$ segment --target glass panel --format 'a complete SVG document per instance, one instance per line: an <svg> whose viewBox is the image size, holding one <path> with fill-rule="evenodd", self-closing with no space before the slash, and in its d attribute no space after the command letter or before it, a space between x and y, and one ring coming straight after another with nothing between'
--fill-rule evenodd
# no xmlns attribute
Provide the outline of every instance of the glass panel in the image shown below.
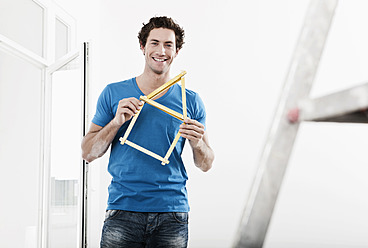
<svg viewBox="0 0 368 248"><path fill-rule="evenodd" d="M49 221L49 247L77 247L78 243L80 212L80 200L79 202L80 193L79 189L81 172L81 158L80 151L82 111L82 93L81 70L78 66L78 61L74 60L60 70L53 73L52 78L52 107L51 136L51 166L50 170L51 190Z"/></svg>
<svg viewBox="0 0 368 248"><path fill-rule="evenodd" d="M57 59L68 53L68 27L62 22L58 19L56 17L55 24L55 39L56 43L55 50L55 58Z"/></svg>
<svg viewBox="0 0 368 248"><path fill-rule="evenodd" d="M1 34L16 42L40 56L43 56L43 15L44 9L40 6L31 0L0 0L0 34Z"/></svg>
<svg viewBox="0 0 368 248"><path fill-rule="evenodd" d="M39 210L40 186L39 182L40 168L41 130L41 85L42 77L41 70L23 61L18 58L0 51L0 164L1 168L0 179L0 197L1 201L0 222L0 230L1 236L0 243L0 247L37 247L37 241Z"/></svg>
<svg viewBox="0 0 368 248"><path fill-rule="evenodd" d="M298 136L274 212L266 240L265 248L281 247L285 248L330 247L368 247L367 231L368 227L368 183L367 176L368 172L366 151L368 146L368 126L363 124L311 123L302 123Z"/></svg>

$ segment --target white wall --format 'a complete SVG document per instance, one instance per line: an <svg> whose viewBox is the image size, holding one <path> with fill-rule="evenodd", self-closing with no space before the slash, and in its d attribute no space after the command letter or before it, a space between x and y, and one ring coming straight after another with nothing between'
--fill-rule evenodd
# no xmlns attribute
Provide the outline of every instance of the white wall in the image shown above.
<svg viewBox="0 0 368 248"><path fill-rule="evenodd" d="M191 207L190 220L190 247L230 247L247 197L277 101L308 3L307 0L217 1L177 1L169 0L147 1L86 1L58 0L62 6L76 18L78 23L78 36L80 40L91 38L93 43L93 76L91 84L91 116L98 95L106 84L139 75L143 71L144 60L139 48L137 34L143 23L156 14L172 16L186 31L186 43L177 58L172 69L172 75L176 75L180 70L187 70L187 87L199 92L205 103L208 117L207 126L211 144L216 154L213 170L203 173L194 167L189 149L185 150L184 155L189 177L188 187ZM368 186L364 177L367 173L364 151L367 127L363 125L303 124L290 164L265 244L267 248L288 247L352 247L351 244L368 248L366 236L368 217L364 211L368 206L365 196ZM367 37L365 30L367 2L362 1L341 0L312 95L319 95L367 80ZM98 247L109 177L106 171L107 155L91 164L91 197L93 206L90 210L90 247Z"/></svg>
<svg viewBox="0 0 368 248"><path fill-rule="evenodd" d="M105 2L101 5L101 79L105 84L130 78L138 75L143 71L144 60L140 50L137 35L143 22L148 22L149 18L156 15L167 15L173 17L186 31L186 41L176 60L172 69L172 75L176 75L181 70L187 70L186 86L199 92L205 103L208 115L207 126L211 144L216 154L216 158L213 169L205 175L193 165L190 149L186 150L184 155L189 176L188 187L191 207L190 220L190 247L229 247L233 239L255 170L257 162L289 62L301 25L302 20L308 1L256 1L175 1L135 1L123 2L116 0Z"/></svg>

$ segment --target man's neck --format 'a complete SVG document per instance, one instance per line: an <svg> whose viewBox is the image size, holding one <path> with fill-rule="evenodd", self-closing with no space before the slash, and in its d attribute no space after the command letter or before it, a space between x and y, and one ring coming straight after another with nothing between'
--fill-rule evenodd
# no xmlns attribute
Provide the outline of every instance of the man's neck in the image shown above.
<svg viewBox="0 0 368 248"><path fill-rule="evenodd" d="M136 77L136 79L138 86L145 95L147 95L165 83L170 80L170 78L169 71L163 74L157 74L153 72L150 72L144 71L140 76ZM159 95L161 95L162 96L165 92L166 94L166 91Z"/></svg>

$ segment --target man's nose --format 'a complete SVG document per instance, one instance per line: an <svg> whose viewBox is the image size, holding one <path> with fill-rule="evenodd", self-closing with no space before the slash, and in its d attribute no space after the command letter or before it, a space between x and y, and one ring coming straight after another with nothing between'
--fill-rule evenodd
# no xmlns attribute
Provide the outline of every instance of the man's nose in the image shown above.
<svg viewBox="0 0 368 248"><path fill-rule="evenodd" d="M165 55L165 49L164 45L160 45L158 49L158 51L160 54L161 55Z"/></svg>

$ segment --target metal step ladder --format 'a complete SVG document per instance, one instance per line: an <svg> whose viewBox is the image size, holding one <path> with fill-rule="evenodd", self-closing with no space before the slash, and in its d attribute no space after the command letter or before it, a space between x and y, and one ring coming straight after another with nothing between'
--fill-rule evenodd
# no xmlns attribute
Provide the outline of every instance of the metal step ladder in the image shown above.
<svg viewBox="0 0 368 248"><path fill-rule="evenodd" d="M312 86L337 5L338 0L312 0L308 8L298 42L292 58L289 70L274 118L270 128L267 140L260 159L258 169L240 223L233 247L238 248L262 248L273 211L288 162L301 121L314 121L368 123L368 83L335 93L313 99L309 97Z"/></svg>

